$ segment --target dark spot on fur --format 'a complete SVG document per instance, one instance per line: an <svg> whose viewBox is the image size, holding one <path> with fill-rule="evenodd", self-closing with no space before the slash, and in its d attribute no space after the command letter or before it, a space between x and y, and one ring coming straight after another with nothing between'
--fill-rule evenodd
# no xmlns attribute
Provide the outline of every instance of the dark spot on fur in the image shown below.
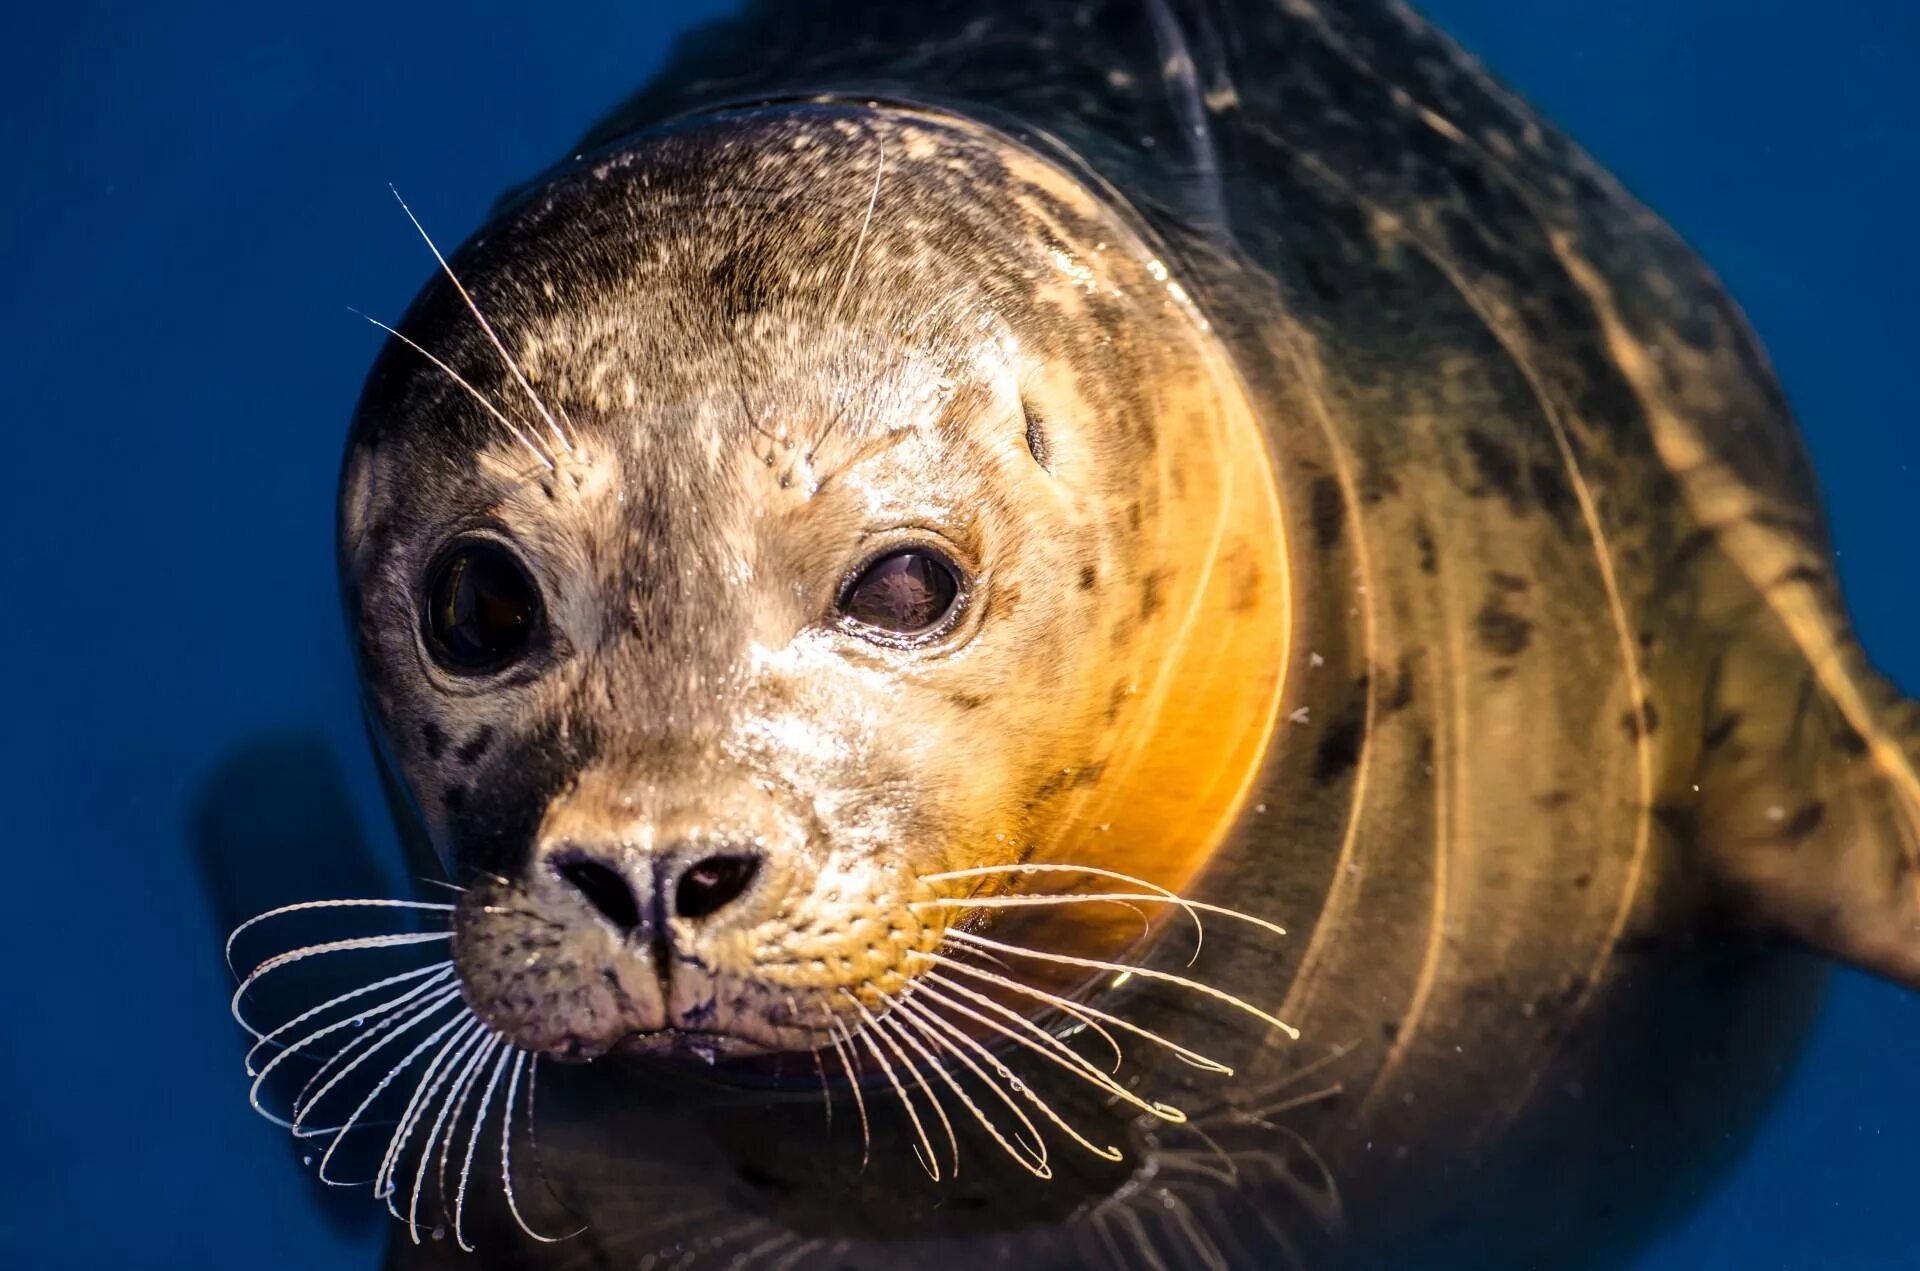
<svg viewBox="0 0 1920 1271"><path fill-rule="evenodd" d="M1104 776L1105 764L1103 760L1085 765L1075 770L1070 783L1070 788L1085 788L1097 784Z"/></svg>
<svg viewBox="0 0 1920 1271"><path fill-rule="evenodd" d="M1687 535L1674 550L1673 561L1676 565L1685 565L1691 563L1694 558L1714 545L1718 537L1717 531L1710 528L1699 528Z"/></svg>
<svg viewBox="0 0 1920 1271"><path fill-rule="evenodd" d="M1229 572L1229 611L1236 614L1247 614L1258 605L1261 595L1262 575L1254 555L1245 542L1237 542L1229 553L1226 561Z"/></svg>
<svg viewBox="0 0 1920 1271"><path fill-rule="evenodd" d="M1843 723L1834 738L1834 744L1846 755L1857 758L1866 754L1868 750L1867 743L1860 733L1849 725Z"/></svg>
<svg viewBox="0 0 1920 1271"><path fill-rule="evenodd" d="M1592 877L1590 873L1582 873L1576 876L1570 881L1573 888L1577 890L1585 890L1591 885Z"/></svg>
<svg viewBox="0 0 1920 1271"><path fill-rule="evenodd" d="M1651 736L1657 731L1659 720L1657 708L1651 700L1642 702L1638 710L1630 710L1624 714L1621 720L1621 726L1631 740L1637 740L1644 736Z"/></svg>
<svg viewBox="0 0 1920 1271"><path fill-rule="evenodd" d="M1382 465L1378 455L1369 455L1359 482L1359 493L1361 501L1368 505L1374 505L1400 493L1400 487L1394 474Z"/></svg>
<svg viewBox="0 0 1920 1271"><path fill-rule="evenodd" d="M1512 452L1489 435L1477 429L1470 429L1465 435L1467 450L1482 484L1476 495L1496 494L1505 499L1517 514L1526 506L1525 492L1521 483L1519 465Z"/></svg>
<svg viewBox="0 0 1920 1271"><path fill-rule="evenodd" d="M1079 588L1084 591L1093 590L1098 580L1097 568L1090 564L1081 567L1078 578Z"/></svg>
<svg viewBox="0 0 1920 1271"><path fill-rule="evenodd" d="M1815 587L1824 587L1829 579L1825 570L1813 564L1801 564L1789 570L1774 580L1770 587L1777 588L1795 584L1803 584Z"/></svg>
<svg viewBox="0 0 1920 1271"><path fill-rule="evenodd" d="M756 246L735 247L724 255L709 273L709 282L719 296L722 315L727 321L765 309L773 298L778 283L767 254Z"/></svg>
<svg viewBox="0 0 1920 1271"><path fill-rule="evenodd" d="M949 700L952 704L960 709L970 711L979 709L986 704L987 699L983 696L962 692L956 692L949 695Z"/></svg>
<svg viewBox="0 0 1920 1271"><path fill-rule="evenodd" d="M1379 704L1382 711L1388 714L1396 713L1411 703L1414 689L1411 655L1403 653L1399 659L1396 677L1387 695L1381 699Z"/></svg>
<svg viewBox="0 0 1920 1271"><path fill-rule="evenodd" d="M1324 551L1338 544L1342 536L1345 514L1344 496L1336 480L1328 476L1320 476L1313 482L1311 492L1311 518L1317 545Z"/></svg>
<svg viewBox="0 0 1920 1271"><path fill-rule="evenodd" d="M1111 691L1105 715L1106 723L1111 724L1116 720L1122 709L1127 698L1130 694L1130 687L1128 683L1123 682L1115 685Z"/></svg>
<svg viewBox="0 0 1920 1271"><path fill-rule="evenodd" d="M1809 836L1823 821L1825 812L1824 802L1816 800L1798 809L1781 827L1777 837L1786 844L1797 845Z"/></svg>
<svg viewBox="0 0 1920 1271"><path fill-rule="evenodd" d="M1316 752L1314 777L1317 782L1323 784L1330 783L1356 765L1364 739L1365 723L1360 704L1356 703L1349 711L1333 723L1322 736Z"/></svg>
<svg viewBox="0 0 1920 1271"><path fill-rule="evenodd" d="M1343 300L1343 292L1330 275L1328 270L1312 253L1302 252L1293 260L1294 272L1321 303L1328 306Z"/></svg>
<svg viewBox="0 0 1920 1271"><path fill-rule="evenodd" d="M1474 619L1480 646L1489 653L1501 657L1514 657L1524 652L1530 643L1532 626L1529 620L1505 607L1505 592L1489 595Z"/></svg>
<svg viewBox="0 0 1920 1271"><path fill-rule="evenodd" d="M1143 523L1143 510L1140 502L1136 500L1128 505L1126 514L1129 527L1131 531L1139 531Z"/></svg>
<svg viewBox="0 0 1920 1271"><path fill-rule="evenodd" d="M1095 784L1104 776L1104 762L1096 762L1091 764L1057 769L1048 775L1033 791L1031 802L1036 804L1070 789L1081 789Z"/></svg>
<svg viewBox="0 0 1920 1271"><path fill-rule="evenodd" d="M1025 415L1025 439L1027 447L1036 464L1045 471L1052 473L1050 443L1038 414L1031 404L1024 405Z"/></svg>
<svg viewBox="0 0 1920 1271"><path fill-rule="evenodd" d="M446 737L441 728L433 722L427 722L421 726L421 738L423 747L429 759L438 760L444 754Z"/></svg>
<svg viewBox="0 0 1920 1271"><path fill-rule="evenodd" d="M1382 1021L1381 1028L1383 1039L1391 1044L1397 1040L1400 1030L1400 1022L1393 1020Z"/></svg>
<svg viewBox="0 0 1920 1271"><path fill-rule="evenodd" d="M1556 520L1563 520L1574 505L1573 496L1560 469L1550 463L1534 463L1530 468L1531 487L1535 498L1540 507Z"/></svg>
<svg viewBox="0 0 1920 1271"><path fill-rule="evenodd" d="M442 792L441 801L444 808L450 813L458 813L464 808L467 790L463 786L449 786Z"/></svg>
<svg viewBox="0 0 1920 1271"><path fill-rule="evenodd" d="M1418 554L1418 566L1421 572L1430 576L1437 573L1437 548L1430 530L1424 525L1418 525L1415 531L1415 543Z"/></svg>
<svg viewBox="0 0 1920 1271"><path fill-rule="evenodd" d="M1554 811L1564 808L1574 801L1575 795L1570 789L1558 788L1535 797L1536 806L1545 811Z"/></svg>
<svg viewBox="0 0 1920 1271"><path fill-rule="evenodd" d="M1140 585L1140 616L1142 621L1151 620L1164 606L1163 588L1169 571L1162 569L1156 569L1143 576Z"/></svg>
<svg viewBox="0 0 1920 1271"><path fill-rule="evenodd" d="M1488 577L1493 586L1502 590L1513 592L1524 592L1528 590L1530 585L1526 579L1519 576L1495 570L1489 572Z"/></svg>
<svg viewBox="0 0 1920 1271"><path fill-rule="evenodd" d="M1739 712L1730 712L1709 728L1703 740L1705 751L1714 751L1731 739L1743 719Z"/></svg>
<svg viewBox="0 0 1920 1271"><path fill-rule="evenodd" d="M741 1180L757 1191L781 1193L790 1193L795 1189L789 1181L781 1179L752 1163L741 1163L738 1168L738 1174Z"/></svg>
<svg viewBox="0 0 1920 1271"><path fill-rule="evenodd" d="M485 753L492 743L494 733L491 726L482 725L473 736L457 750L456 757L463 766L471 766Z"/></svg>

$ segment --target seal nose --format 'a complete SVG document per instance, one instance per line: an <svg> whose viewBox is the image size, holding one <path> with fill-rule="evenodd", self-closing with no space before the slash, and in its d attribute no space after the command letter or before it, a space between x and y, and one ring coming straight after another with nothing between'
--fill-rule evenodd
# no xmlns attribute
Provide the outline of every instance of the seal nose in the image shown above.
<svg viewBox="0 0 1920 1271"><path fill-rule="evenodd" d="M709 917L733 902L748 890L759 872L760 862L758 855L750 852L731 851L706 856L683 866L671 889L674 914L692 921Z"/></svg>
<svg viewBox="0 0 1920 1271"><path fill-rule="evenodd" d="M644 911L639 898L625 876L612 866L583 852L573 851L558 857L553 866L556 875L581 894L592 908L605 918L623 935L631 935L644 924Z"/></svg>

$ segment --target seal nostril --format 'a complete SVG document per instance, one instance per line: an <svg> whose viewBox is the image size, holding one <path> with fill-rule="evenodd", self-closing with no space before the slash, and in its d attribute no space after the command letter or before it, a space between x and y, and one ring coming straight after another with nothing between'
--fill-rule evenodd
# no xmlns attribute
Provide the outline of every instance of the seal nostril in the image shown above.
<svg viewBox="0 0 1920 1271"><path fill-rule="evenodd" d="M626 880L613 868L587 857L575 856L556 862L555 871L564 880L580 892L595 909L624 933L635 931L642 923L640 906Z"/></svg>
<svg viewBox="0 0 1920 1271"><path fill-rule="evenodd" d="M675 912L682 917L695 920L709 916L733 901L746 891L759 870L759 859L750 856L718 855L697 861L683 873L675 890Z"/></svg>

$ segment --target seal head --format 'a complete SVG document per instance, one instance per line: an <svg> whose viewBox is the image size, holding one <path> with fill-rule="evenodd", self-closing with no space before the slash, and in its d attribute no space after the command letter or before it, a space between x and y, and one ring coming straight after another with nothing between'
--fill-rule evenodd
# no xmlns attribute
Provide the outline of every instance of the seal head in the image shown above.
<svg viewBox="0 0 1920 1271"><path fill-rule="evenodd" d="M817 1049L886 1012L908 984L935 969L953 923L981 925L1018 866L1068 865L1177 891L1226 832L1272 730L1288 638L1285 549L1268 453L1210 328L1124 214L1063 171L981 125L910 108L809 104L727 112L673 125L574 164L500 215L416 302L376 367L356 419L343 496L343 568L372 715L435 846L465 888L455 915L454 958L467 1003L521 1049L572 1058L623 1050L730 1055ZM1110 958L1142 933L1131 910L1046 917L1048 948Z"/></svg>

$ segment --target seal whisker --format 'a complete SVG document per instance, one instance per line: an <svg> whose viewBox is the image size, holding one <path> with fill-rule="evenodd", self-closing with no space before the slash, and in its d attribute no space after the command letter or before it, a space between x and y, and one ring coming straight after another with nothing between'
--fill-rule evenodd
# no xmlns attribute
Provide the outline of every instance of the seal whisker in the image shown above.
<svg viewBox="0 0 1920 1271"><path fill-rule="evenodd" d="M478 1018L471 1018L448 1038L424 1070L388 1143L374 1182L375 1195L383 1197L392 1217L401 1218L397 1203L398 1185L396 1175L413 1134L470 1051L485 1039ZM420 1175L431 1155L431 1147L443 1123L448 1101L443 1101L420 1154ZM412 1214L417 1207L418 1187L416 1182L407 1217L411 1229Z"/></svg>
<svg viewBox="0 0 1920 1271"><path fill-rule="evenodd" d="M926 1080L925 1070L911 1061L895 1042L894 1038L903 1041L926 1061L927 1065L952 1088L970 1108L972 1103L952 1080L933 1054L912 1034L906 1031L890 1014L877 1017L876 1024L882 1035L914 1077L939 1116L949 1138L953 1175L957 1177L960 1167L957 1136L935 1092Z"/></svg>
<svg viewBox="0 0 1920 1271"><path fill-rule="evenodd" d="M952 1151L952 1162L954 1166L954 1177L960 1177L960 1140L956 1135L938 1096L928 1084L923 1069L913 1062L893 1039L897 1037L909 1046L937 1073L968 1107L973 1109L973 1115L979 1115L979 1110L973 1107L973 1100L952 1081L952 1076L918 1038L901 1027L899 1022L890 1015L896 1000L881 992L881 999L886 1001L890 1012L874 1021L883 1041L891 1046L906 1068L920 1084L920 1089L941 1119L941 1125L947 1128L947 1145Z"/></svg>
<svg viewBox="0 0 1920 1271"><path fill-rule="evenodd" d="M1332 1098L1345 1092L1345 1083L1336 1082L1319 1089L1290 1097L1248 1116L1250 1123L1272 1128L1271 1118L1297 1108Z"/></svg>
<svg viewBox="0 0 1920 1271"><path fill-rule="evenodd" d="M1331 1047L1325 1055L1293 1071L1271 1088L1274 1093L1286 1090L1298 1084L1315 1073L1342 1059L1359 1047L1361 1043L1356 1039ZM1253 1109L1251 1115L1267 1115L1277 1109L1271 1107Z"/></svg>
<svg viewBox="0 0 1920 1271"><path fill-rule="evenodd" d="M499 1057L494 1065L475 1116L460 1174L455 1201L453 1228L457 1244L463 1251L472 1252L475 1247L465 1241L463 1230L464 1202L476 1146L508 1057L513 1052L497 1034L489 1042L485 1054L489 1056L498 1051Z"/></svg>
<svg viewBox="0 0 1920 1271"><path fill-rule="evenodd" d="M981 1042L969 1036L953 1022L939 1015L933 1008L939 1006L976 1019L985 1026L1008 1036L1003 1025L976 1015L968 1008L931 994L928 1001L921 1004L922 1013L927 1020L939 1027L962 1046L971 1050L996 1070L1012 1091L1023 1096L1054 1124L1093 1156L1112 1162L1120 1161L1123 1155L1115 1145L1097 1146L1065 1119L1028 1083L1022 1080Z"/></svg>
<svg viewBox="0 0 1920 1271"><path fill-rule="evenodd" d="M434 995L404 1017L388 1017L394 1026L383 1037L379 1037L332 1075L310 1097L305 1087L293 1107L294 1116L291 1131L296 1137L307 1138L344 1132L352 1121L337 1127L308 1127L305 1119L339 1084L373 1056L450 1005L460 1005L457 988L450 987ZM421 1049L431 1045L462 1020L464 1013L464 1008L422 1044ZM368 1105L389 1080L416 1055L410 1053L366 1099ZM334 1061L330 1060L309 1082L309 1086L327 1076L327 1070ZM350 1048L343 1048L341 1056L351 1053ZM365 1103L355 1112L364 1111Z"/></svg>
<svg viewBox="0 0 1920 1271"><path fill-rule="evenodd" d="M747 396L744 379L744 362L736 336L730 325L721 320L716 326L730 354L734 392L743 423L769 443L768 453L761 457L770 467L775 461L776 451L782 439L760 421Z"/></svg>
<svg viewBox="0 0 1920 1271"><path fill-rule="evenodd" d="M224 952L229 970L238 974L232 960L233 946L242 934L257 925L282 916L317 910L354 907L407 909L418 911L435 911L451 914L455 906L449 903L421 902L393 899L324 899L285 905L262 912L236 926L225 941Z"/></svg>
<svg viewBox="0 0 1920 1271"><path fill-rule="evenodd" d="M351 1130L374 1100L390 1086L394 1079L427 1050L441 1041L443 1037L461 1023L464 1016L456 1015L415 1046L378 1081L334 1134L321 1158L318 1174L322 1181L336 1186L353 1185L343 1180L329 1179L327 1172L332 1157ZM313 1131L304 1134L296 1127L295 1136L310 1137L323 1132Z"/></svg>
<svg viewBox="0 0 1920 1271"><path fill-rule="evenodd" d="M1059 893L1054 894L1006 895L979 897L945 897L909 902L908 908L982 909L986 910L1083 903L1111 903L1130 909L1142 922L1142 936L1146 934L1148 927L1146 916L1129 901L1165 902L1163 897L1143 894L1117 893L1087 894Z"/></svg>
<svg viewBox="0 0 1920 1271"><path fill-rule="evenodd" d="M312 945L277 955L260 964L237 987L230 1001L230 1008L236 1021L257 1039L264 1035L249 1024L240 1012L240 1000L259 979L282 967L313 957L337 952L406 946L451 938L451 932L410 933L352 938Z"/></svg>
<svg viewBox="0 0 1920 1271"><path fill-rule="evenodd" d="M817 1044L809 1052L820 1083L827 1128L829 1135L832 1127L832 1097L820 1048ZM786 999L789 1015L796 1023L799 1019L800 1013L798 1004L791 994L787 994Z"/></svg>
<svg viewBox="0 0 1920 1271"><path fill-rule="evenodd" d="M1122 975L1133 975L1185 988L1220 1001L1255 1017L1297 1040L1300 1034L1296 1028L1234 994L1205 983L1162 970L1027 948L956 929L949 929L948 937L969 946L977 945L1019 956L1062 964L1109 971Z"/></svg>
<svg viewBox="0 0 1920 1271"><path fill-rule="evenodd" d="M874 178L861 226L836 295L828 311L839 314L850 286L876 210L886 165L885 146L876 140L876 154Z"/></svg>
<svg viewBox="0 0 1920 1271"><path fill-rule="evenodd" d="M869 1123L859 1076L856 1051L852 1050L852 1039L847 1035L845 1047L841 1039L846 1033L845 1026L828 1014L829 1035L854 1097L862 1132L862 1172L870 1160L871 1137Z"/></svg>
<svg viewBox="0 0 1920 1271"><path fill-rule="evenodd" d="M462 1072L455 1090L450 1093L454 1103L453 1113L445 1134L440 1143L436 1168L436 1191L443 1220L451 1224L452 1214L448 1205L447 1170L456 1137L472 1093L484 1068L485 1055L482 1051L471 1057Z"/></svg>
<svg viewBox="0 0 1920 1271"><path fill-rule="evenodd" d="M457 1096L464 1087L487 1033L483 1030L467 1036L458 1053L436 1083L436 1089L445 1085L445 1092L431 1128L421 1146L410 1196L406 1221L411 1239L418 1244L418 1207L429 1164L433 1161L435 1144L451 1139L458 1121ZM390 1212L394 1212L392 1177L390 1170L388 1204Z"/></svg>
<svg viewBox="0 0 1920 1271"><path fill-rule="evenodd" d="M251 1068L252 1050L248 1056L248 1074L254 1078L249 1090L249 1101L254 1110L267 1119L291 1131L294 1123L281 1117L265 1108L260 1101L260 1094L266 1080L285 1061L300 1053L312 1042L374 1016L405 1007L407 1003L435 990L451 973L450 968L440 968L438 975L353 1017L346 1018L311 1032L283 1049L257 1072ZM361 1040L373 1034L361 1032L354 1040ZM339 1057L340 1051L327 1057L329 1062Z"/></svg>
<svg viewBox="0 0 1920 1271"><path fill-rule="evenodd" d="M1084 1081L1164 1121L1175 1124L1185 1122L1186 1114L1177 1107L1144 1099L1101 1071L1082 1056L1019 1014L983 995L951 981L945 981L937 988L922 978L920 990L932 1000L993 1030ZM958 994L1004 1015L1013 1027L989 1017L954 999L949 993Z"/></svg>
<svg viewBox="0 0 1920 1271"><path fill-rule="evenodd" d="M919 1141L915 1149L917 1157L932 1179L937 1182L940 1178L937 1161L930 1141L916 1109L883 1050L872 1034L874 1018L853 993L841 988L840 994L851 1001L865 1022L854 1034L864 1042L899 1099L913 1126Z"/></svg>
<svg viewBox="0 0 1920 1271"><path fill-rule="evenodd" d="M1061 1039L1084 1030L1092 1031L1104 1042L1112 1056L1110 1073L1117 1073L1124 1062L1125 1056L1117 1040L1101 1023L1101 1017L1113 1022L1120 1022L1090 1007L1067 998L1036 992L1051 1006L1076 1020L1079 1027L1061 1033ZM969 964L953 961L934 954L914 951L914 956L939 961L960 970L971 970ZM1007 987L1019 990L1024 987L1010 979L996 980ZM994 978L991 973L984 973L982 978Z"/></svg>
<svg viewBox="0 0 1920 1271"><path fill-rule="evenodd" d="M1208 913L1248 923L1283 937L1288 933L1284 928L1273 922L1231 907L1187 899L1170 890L1140 878L1106 868L1059 863L1039 863L1027 862L975 867L920 876L920 881L932 883L967 878L985 877L1001 873L1072 873L1112 879L1136 886L1155 895L1124 897L1143 901L1155 899L1180 906L1194 922L1197 934L1194 958L1198 956L1204 937L1204 929L1199 914Z"/></svg>
<svg viewBox="0 0 1920 1271"><path fill-rule="evenodd" d="M351 1039L319 1066L298 1091L290 1107L294 1119L288 1127L298 1135L305 1125L305 1118L316 1103L328 1093L330 1079L340 1064L339 1075L344 1076L368 1055L381 1048L396 1035L405 1031L457 1000L458 990L456 985L441 985L422 1000L403 1007L396 1013L375 1021L373 1025ZM335 1127L323 1127L301 1137L306 1137L329 1132ZM358 1051L359 1057L347 1062Z"/></svg>
<svg viewBox="0 0 1920 1271"><path fill-rule="evenodd" d="M509 419L500 409L469 382L441 359L409 337L389 325L358 310L348 309L396 339L426 359L451 379L493 417L550 472L557 468L553 458L536 446L520 425Z"/></svg>
<svg viewBox="0 0 1920 1271"><path fill-rule="evenodd" d="M1080 1003L967 963L937 954L918 954L923 958L937 962L953 970L1034 998L1070 1013L1091 1016L1165 1048L1191 1066L1230 1077L1234 1075L1233 1068L1114 1014L1084 1003Z"/></svg>
<svg viewBox="0 0 1920 1271"><path fill-rule="evenodd" d="M296 1092L289 1109L294 1119L286 1127L298 1133L304 1126L306 1117L315 1103L327 1093L324 1085L337 1069L358 1052L364 1055L448 1005L457 997L457 986L439 985L422 1000L408 1004L357 1034L321 1063ZM314 1135L329 1132L335 1127L325 1127L312 1131Z"/></svg>
<svg viewBox="0 0 1920 1271"><path fill-rule="evenodd" d="M528 1079L528 1123L530 1136L532 1129L532 1070L537 1067L537 1057L528 1065L529 1053L516 1049L514 1053L513 1068L507 1087L501 1139L501 1164L503 1192L510 1215L523 1233L540 1243L556 1243L580 1235L587 1229L585 1225L564 1236L550 1236L534 1230L521 1213L514 1190L510 1147L515 1099L524 1074Z"/></svg>
<svg viewBox="0 0 1920 1271"><path fill-rule="evenodd" d="M992 1081L971 1057L927 1022L925 1009L907 995L893 1001L893 1006L899 1017L945 1053L952 1055L1002 1101L1027 1130L1032 1142L1022 1140L1020 1144L1032 1157L1022 1153L960 1087L955 1079L942 1068L936 1069L980 1123L1007 1153L1036 1176L1044 1179L1052 1177L1044 1138L1025 1113L999 1085ZM1004 1078L1013 1080L1011 1072L1002 1066L1000 1070Z"/></svg>
<svg viewBox="0 0 1920 1271"><path fill-rule="evenodd" d="M563 450L572 453L575 445L533 388L465 287L450 266L442 253L395 187L390 185L390 190L453 286L513 377L539 412Z"/></svg>
<svg viewBox="0 0 1920 1271"><path fill-rule="evenodd" d="M253 1063L260 1050L270 1046L283 1051L304 1049L314 1041L352 1023L354 1018L364 1019L370 1015L381 1014L387 1008L405 1001L412 994L404 994L304 1036L295 1043L289 1044L280 1040L283 1035L329 1010L346 1002L410 980L439 973L425 985L416 986L413 992L417 994L451 973L451 962L443 960L428 966L390 976L345 992L306 1010L268 1032L260 1035L247 1052L243 1062L247 1076L260 1076Z"/></svg>

